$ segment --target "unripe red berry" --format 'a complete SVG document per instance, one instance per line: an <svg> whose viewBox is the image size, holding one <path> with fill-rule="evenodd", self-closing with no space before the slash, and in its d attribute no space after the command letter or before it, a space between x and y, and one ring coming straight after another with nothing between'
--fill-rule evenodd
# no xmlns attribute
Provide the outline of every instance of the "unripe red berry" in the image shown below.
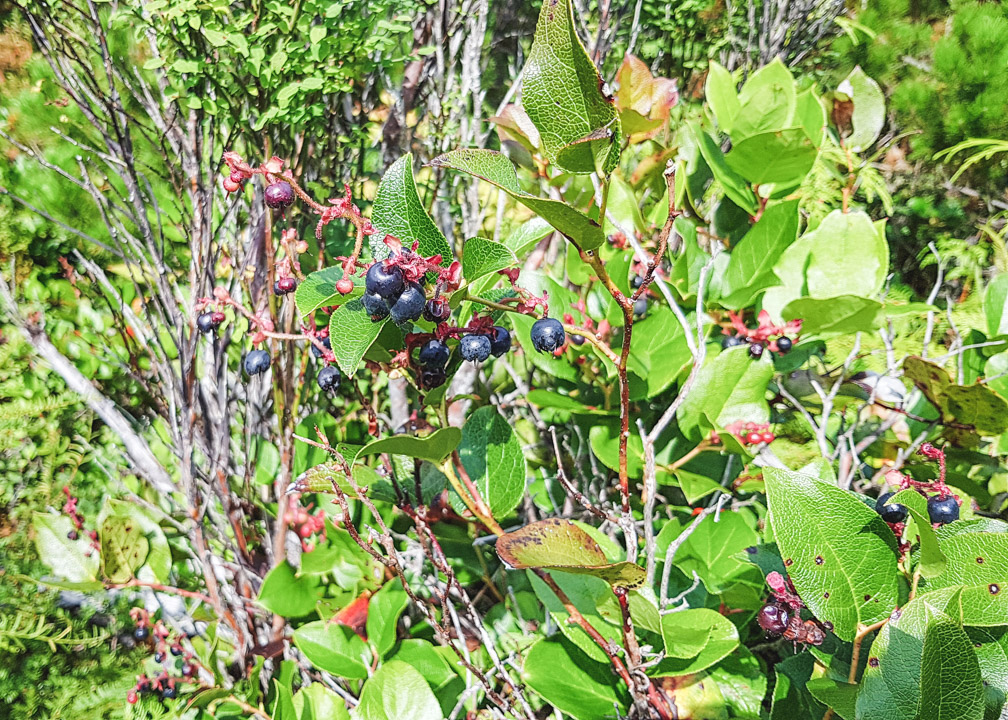
<svg viewBox="0 0 1008 720"><path fill-rule="evenodd" d="M230 177L223 179L222 185L224 190L229 193L234 193L240 189L240 184L234 181Z"/></svg>
<svg viewBox="0 0 1008 720"><path fill-rule="evenodd" d="M761 434L761 441L768 444L774 441L775 437L774 433L766 431Z"/></svg>
<svg viewBox="0 0 1008 720"><path fill-rule="evenodd" d="M298 532L301 537L305 539L309 538L313 533L313 528L307 523L300 526Z"/></svg>
<svg viewBox="0 0 1008 720"><path fill-rule="evenodd" d="M126 698L128 703L132 705L138 703L138 696L135 690L130 690L127 694Z"/></svg>
<svg viewBox="0 0 1008 720"><path fill-rule="evenodd" d="M762 441L762 436L760 433L752 431L745 435L745 443L752 445L758 444Z"/></svg>
<svg viewBox="0 0 1008 720"><path fill-rule="evenodd" d="M240 184L244 179L243 175L237 171L232 171L229 177L234 183Z"/></svg>
<svg viewBox="0 0 1008 720"><path fill-rule="evenodd" d="M344 295L348 294L353 291L354 286L353 281L345 277L336 282L336 290L340 293Z"/></svg>

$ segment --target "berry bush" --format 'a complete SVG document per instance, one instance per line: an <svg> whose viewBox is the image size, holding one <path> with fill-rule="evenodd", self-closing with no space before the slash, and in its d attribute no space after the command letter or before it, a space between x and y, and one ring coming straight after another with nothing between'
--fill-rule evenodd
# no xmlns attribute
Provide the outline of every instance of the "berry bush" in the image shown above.
<svg viewBox="0 0 1008 720"><path fill-rule="evenodd" d="M628 54L610 86L584 47L572 0L543 2L521 77L520 99L493 118L500 147L459 147L420 161L408 152L389 164L376 187L349 179L330 196L298 163L243 144L205 155L166 122L162 129L188 173L175 253L163 253L143 199L152 197L130 155L112 169L140 209L95 190L94 201L111 215L110 232L143 272L129 277L139 303L122 303L132 372L151 397L150 428L120 427L135 474L99 508L81 508L69 488L62 508L35 515L36 545L51 572L46 587L85 592L137 592L132 639L147 655L123 701L129 717L317 719L571 718L970 719L1001 717L1008 691L1008 527L1005 523L1008 434L1008 292L1000 276L985 290L982 321L969 324L935 291L918 302L893 296L884 218L868 214L879 191L871 161L884 116L877 85L856 69L837 90L815 88L776 59L743 79L711 62L701 103L682 108L674 84ZM36 318L15 315L26 337L45 337ZM461 187L471 203L439 199L438 188ZM112 297L108 275L88 265L94 283ZM107 120L124 136L134 130L114 111ZM105 135L121 156L129 144ZM116 88L134 83L107 71Z"/></svg>

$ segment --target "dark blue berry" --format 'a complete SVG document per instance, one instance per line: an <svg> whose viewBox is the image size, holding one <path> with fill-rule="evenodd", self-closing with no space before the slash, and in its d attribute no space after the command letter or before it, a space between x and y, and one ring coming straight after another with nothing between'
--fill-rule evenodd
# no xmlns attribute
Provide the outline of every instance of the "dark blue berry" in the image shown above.
<svg viewBox="0 0 1008 720"><path fill-rule="evenodd" d="M507 353L511 348L512 343L510 333L507 329L500 326L493 326L490 338L491 348L491 352L494 357L499 357Z"/></svg>
<svg viewBox="0 0 1008 720"><path fill-rule="evenodd" d="M428 389L438 387L446 382L446 374L444 369L431 369L429 370L423 370L421 374L421 384Z"/></svg>
<svg viewBox="0 0 1008 720"><path fill-rule="evenodd" d="M787 611L783 606L772 603L764 606L759 612L757 616L757 622L768 634L777 635L782 634L787 627L790 619Z"/></svg>
<svg viewBox="0 0 1008 720"><path fill-rule="evenodd" d="M582 346L586 342L586 338L580 335L576 335L572 334L570 337L570 342L574 345L578 346Z"/></svg>
<svg viewBox="0 0 1008 720"><path fill-rule="evenodd" d="M297 281L291 277L285 277L277 280L274 285L274 292L278 295L285 295L294 291L297 286Z"/></svg>
<svg viewBox="0 0 1008 720"><path fill-rule="evenodd" d="M927 505L928 514L932 523L945 525L959 519L960 509L955 497L951 495L943 498L936 495L928 498Z"/></svg>
<svg viewBox="0 0 1008 720"><path fill-rule="evenodd" d="M317 379L318 384L323 391L329 392L335 390L338 386L341 379L341 375L339 369L334 366L328 366L321 369L318 374Z"/></svg>
<svg viewBox="0 0 1008 720"><path fill-rule="evenodd" d="M361 302L366 312L368 313L372 320L376 322L388 317L389 313L389 306L385 299L378 295L367 291L361 298Z"/></svg>
<svg viewBox="0 0 1008 720"><path fill-rule="evenodd" d="M564 345L567 338L561 322L553 318L541 318L534 323L530 332L530 338L535 349L540 352L552 353Z"/></svg>
<svg viewBox="0 0 1008 720"><path fill-rule="evenodd" d="M206 312L199 315L196 321L198 330L202 333L210 333L218 327L219 323L214 322L215 318L214 317L215 313L211 312Z"/></svg>
<svg viewBox="0 0 1008 720"><path fill-rule="evenodd" d="M640 275L635 275L631 280L631 285L634 290L639 289L643 284L643 277L639 276Z"/></svg>
<svg viewBox="0 0 1008 720"><path fill-rule="evenodd" d="M740 346L744 344L744 340L738 336L732 335L726 335L722 341L722 347L726 349L728 348Z"/></svg>
<svg viewBox="0 0 1008 720"><path fill-rule="evenodd" d="M136 640L141 641L146 640L149 636L149 630L145 627L139 627L134 630L133 636Z"/></svg>
<svg viewBox="0 0 1008 720"><path fill-rule="evenodd" d="M166 657L165 653L159 651L159 652L155 653L154 658L155 663L162 663L165 661Z"/></svg>
<svg viewBox="0 0 1008 720"><path fill-rule="evenodd" d="M274 209L282 209L287 207L294 202L294 193L291 185L285 181L279 181L271 184L265 189L264 196L265 201L268 206Z"/></svg>
<svg viewBox="0 0 1008 720"><path fill-rule="evenodd" d="M383 261L376 261L368 270L366 274L365 286L366 292L391 300L396 299L405 288L405 282L401 271L396 265L386 268Z"/></svg>
<svg viewBox="0 0 1008 720"><path fill-rule="evenodd" d="M397 324L418 320L422 315L426 301L422 287L416 283L409 283L389 310L390 318Z"/></svg>
<svg viewBox="0 0 1008 720"><path fill-rule="evenodd" d="M172 655L177 657L182 656L183 652L182 648L178 645L173 645L169 648Z"/></svg>
<svg viewBox="0 0 1008 720"><path fill-rule="evenodd" d="M648 307L647 299L642 297L635 301L633 307L633 312L634 316L640 318L646 315Z"/></svg>
<svg viewBox="0 0 1008 720"><path fill-rule="evenodd" d="M492 344L489 338L484 335L466 335L461 338L460 345L460 353L463 359L470 362L482 362L490 357Z"/></svg>
<svg viewBox="0 0 1008 720"><path fill-rule="evenodd" d="M764 345L760 343L752 343L749 347L749 353L752 358L758 359L762 356L765 349Z"/></svg>
<svg viewBox="0 0 1008 720"><path fill-rule="evenodd" d="M793 345L791 339L785 336L777 338L776 343L777 348L779 353L785 354L791 350Z"/></svg>
<svg viewBox="0 0 1008 720"><path fill-rule="evenodd" d="M176 688L172 686L170 686L163 689L161 694L162 698L167 699L172 699L177 698L178 692Z"/></svg>
<svg viewBox="0 0 1008 720"><path fill-rule="evenodd" d="M427 301L423 313L423 318L430 322L440 323L445 321L449 318L451 311L449 304L444 298L434 298Z"/></svg>
<svg viewBox="0 0 1008 720"><path fill-rule="evenodd" d="M255 375L263 373L270 368L271 360L268 351L256 349L258 350L251 350L246 356L244 362L244 368L247 374L251 375Z"/></svg>
<svg viewBox="0 0 1008 720"><path fill-rule="evenodd" d="M312 343L310 347L313 355L316 359L321 359L323 352L316 344ZM321 339L321 343L325 348L327 350L331 350L331 340L329 336L324 337L326 338Z"/></svg>
<svg viewBox="0 0 1008 720"><path fill-rule="evenodd" d="M191 677L194 673L194 667L190 664L186 663L181 666L180 670L181 674L185 677Z"/></svg>
<svg viewBox="0 0 1008 720"><path fill-rule="evenodd" d="M881 495L877 500L876 505L876 509L886 523L898 523L903 522L907 519L908 512L906 507L897 503L888 503L888 500L895 494L891 492Z"/></svg>
<svg viewBox="0 0 1008 720"><path fill-rule="evenodd" d="M446 344L437 339L431 339L421 347L418 357L420 366L426 369L443 369L448 363L450 352Z"/></svg>

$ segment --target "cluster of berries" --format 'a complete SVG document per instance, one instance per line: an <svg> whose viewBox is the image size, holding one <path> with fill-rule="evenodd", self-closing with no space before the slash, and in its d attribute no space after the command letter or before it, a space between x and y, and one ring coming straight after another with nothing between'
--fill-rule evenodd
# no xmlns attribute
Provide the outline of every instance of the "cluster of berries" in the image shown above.
<svg viewBox="0 0 1008 720"><path fill-rule="evenodd" d="M782 325L775 324L771 319L768 312L764 310L757 315L758 327L748 328L740 315L729 311L730 328L723 328L724 337L721 347L728 348L748 344L750 356L758 360L766 350L784 355L791 350L794 342L790 336L797 336L801 328L802 320L789 321Z"/></svg>
<svg viewBox="0 0 1008 720"><path fill-rule="evenodd" d="M310 513L310 505L306 507L297 507L289 518L288 523L297 533L301 541L302 551L308 553L315 549L315 541L310 539L317 534L319 538L324 539L326 535L324 512L320 509L314 514ZM292 500L292 505L297 501Z"/></svg>
<svg viewBox="0 0 1008 720"><path fill-rule="evenodd" d="M752 446L763 444L768 444L774 441L775 437L774 433L770 431L770 423L760 423L737 421L726 426L725 430L734 435L741 443ZM712 432L710 439L711 444L718 444L720 439L716 432Z"/></svg>
<svg viewBox="0 0 1008 720"><path fill-rule="evenodd" d="M919 482L894 470L887 473L886 480L898 486L900 490L912 488L927 498L927 510L930 521L936 525L944 525L960 519L960 502L946 484L946 460L944 452L930 443L924 443L919 450L920 454L931 460L937 460L939 464L939 478L933 481ZM876 502L876 509L884 520L891 525L903 524L907 520L908 510L904 505L889 502L895 493L888 492L879 496Z"/></svg>
<svg viewBox="0 0 1008 720"><path fill-rule="evenodd" d="M371 316L372 321L377 322L389 317L397 324L419 320L425 313L429 305L428 319L434 322L444 322L450 311L447 303L442 300L427 302L424 289L419 282L407 280L399 266L388 260L375 262L367 271L365 281L365 293L361 300L366 312Z"/></svg>
<svg viewBox="0 0 1008 720"><path fill-rule="evenodd" d="M757 614L757 622L768 635L781 636L796 644L800 643L818 646L825 640L825 630L832 629L831 623L820 624L816 619L802 620L800 612L804 605L793 588L790 579L785 579L780 573L772 572L766 578L773 595Z"/></svg>
<svg viewBox="0 0 1008 720"><path fill-rule="evenodd" d="M140 608L133 608L130 613L136 624L133 635L138 642L145 642L151 640L155 651L153 658L155 662L167 666L154 677L150 678L145 674L138 675L135 687L127 693L127 701L131 704L137 703L141 695L156 694L163 699L175 699L178 695L178 684L190 681L197 675L199 664L190 651L183 648L178 638L172 639L170 630L160 621L152 624L148 613ZM174 668L179 674L173 677L167 664L170 656L175 657Z"/></svg>

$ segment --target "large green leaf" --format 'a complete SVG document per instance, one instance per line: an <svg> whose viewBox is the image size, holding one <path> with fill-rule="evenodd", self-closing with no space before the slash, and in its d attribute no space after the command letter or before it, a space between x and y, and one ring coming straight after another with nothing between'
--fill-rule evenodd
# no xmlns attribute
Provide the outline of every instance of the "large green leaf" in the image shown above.
<svg viewBox="0 0 1008 720"><path fill-rule="evenodd" d="M681 406L678 415L679 428L690 441L699 442L715 427L723 427L735 421L767 422L769 410L765 397L767 385L773 374L773 365L767 362L753 362L744 346L727 350L707 360L697 377L696 385Z"/></svg>
<svg viewBox="0 0 1008 720"><path fill-rule="evenodd" d="M288 562L281 562L268 573L264 579L259 594L259 603L269 611L288 618L302 617L315 610L317 601L321 598L323 592L318 576L306 576L298 577L294 568Z"/></svg>
<svg viewBox="0 0 1008 720"><path fill-rule="evenodd" d="M168 581L172 566L171 551L165 534L151 512L136 504L107 497L97 520L106 576L115 581L123 582L134 576L147 580Z"/></svg>
<svg viewBox="0 0 1008 720"><path fill-rule="evenodd" d="M605 237L600 225L583 213L561 201L541 198L527 192L520 187L514 166L506 156L496 151L476 149L460 149L438 156L431 161L432 166L449 168L475 176L503 190L544 219L548 223L583 250L591 250L601 246Z"/></svg>
<svg viewBox="0 0 1008 720"><path fill-rule="evenodd" d="M770 514L777 543L789 576L802 600L819 620L833 623L835 635L850 642L861 625L868 626L889 616L897 602L897 579L895 539L890 529L877 513L851 493L818 479L788 470L766 467L764 474Z"/></svg>
<svg viewBox="0 0 1008 720"><path fill-rule="evenodd" d="M600 578L589 575L579 575L555 570L551 576L573 605L601 636L610 642L618 644L622 643L622 634L619 624L610 621L602 611L613 596L612 586ZM587 656L600 663L608 663L607 656L591 637L576 623L570 622L570 613L550 587L537 575L530 570L526 573L536 596L564 636L584 652Z"/></svg>
<svg viewBox="0 0 1008 720"><path fill-rule="evenodd" d="M988 284L984 293L983 307L987 325L987 334L991 337L1008 334L1008 273L1000 273Z"/></svg>
<svg viewBox="0 0 1008 720"><path fill-rule="evenodd" d="M645 581L645 572L640 566L629 562L610 563L601 547L589 534L572 521L560 518L547 518L529 524L517 530L500 536L497 540L497 552L501 559L513 569L536 568L557 569L576 574L585 574L600 578L615 586L637 588Z"/></svg>
<svg viewBox="0 0 1008 720"><path fill-rule="evenodd" d="M387 318L374 323L363 307L360 300L356 299L341 305L331 315L329 328L332 348L338 365L344 374L349 377L355 373L368 350L378 337L384 325L388 322Z"/></svg>
<svg viewBox="0 0 1008 720"><path fill-rule="evenodd" d="M792 75L778 57L771 62L753 73L742 86L738 96L740 111L730 133L735 143L759 133L784 129L792 126L796 105L795 83Z"/></svg>
<svg viewBox="0 0 1008 720"><path fill-rule="evenodd" d="M548 158L570 172L589 173L600 167L607 174L615 168L619 160L621 139L620 122L613 98L603 93L603 81L577 35L572 0L550 0L542 5L531 50L523 72L521 102L523 108L538 130Z"/></svg>
<svg viewBox="0 0 1008 720"><path fill-rule="evenodd" d="M791 301L802 297L827 298L850 295L874 299L882 287L888 272L889 249L883 232L863 211L857 210L845 213L835 209L814 230L807 232L782 253L774 269L782 284L768 290L764 296L763 305L773 316L780 316L782 308Z"/></svg>
<svg viewBox="0 0 1008 720"><path fill-rule="evenodd" d="M757 212L756 196L745 179L729 166L721 149L717 142L697 124L692 124L690 128L696 140L700 154L706 162L714 176L724 189L725 195L751 216Z"/></svg>
<svg viewBox="0 0 1008 720"><path fill-rule="evenodd" d="M779 284L779 280L772 270L781 254L797 238L798 222L798 200L769 204L760 219L731 251L729 262L722 279L720 304L727 308L736 309L748 307L765 288Z"/></svg>
<svg viewBox="0 0 1008 720"><path fill-rule="evenodd" d="M563 639L541 639L530 649L525 658L523 673L526 683L550 704L567 714L579 720L594 720L627 715L629 700L627 688L605 665L587 660L579 650Z"/></svg>
<svg viewBox="0 0 1008 720"><path fill-rule="evenodd" d="M662 305L656 305L649 309L646 317L634 322L628 364L628 375L630 382L631 399L655 396L668 388L692 358L681 326L670 309Z"/></svg>
<svg viewBox="0 0 1008 720"><path fill-rule="evenodd" d="M695 673L712 666L727 656L739 646L738 631L731 621L716 611L706 608L691 608L667 614L661 617L661 630L666 656L649 674L656 677L685 675Z"/></svg>
<svg viewBox="0 0 1008 720"><path fill-rule="evenodd" d="M995 584L1008 598L1008 533L970 532L940 539L939 543L946 560L943 572L927 580L927 587L938 588L960 585L984 585ZM1004 622L1008 626L1008 615Z"/></svg>
<svg viewBox="0 0 1008 720"><path fill-rule="evenodd" d="M800 183L812 167L819 151L802 127L794 127L751 135L736 143L725 158L726 164L752 185L773 184L790 187Z"/></svg>
<svg viewBox="0 0 1008 720"><path fill-rule="evenodd" d="M741 514L733 512L722 512L716 516L707 516L685 541L676 555L674 564L689 577L695 571L711 594L725 591L739 574L751 568L751 564L741 557L745 549L758 543L758 535L749 525Z"/></svg>
<svg viewBox="0 0 1008 720"><path fill-rule="evenodd" d="M1008 429L1008 403L985 384L961 385L954 383L947 371L935 364L916 356L909 356L904 361L904 375L918 387L932 405L941 413L942 421L971 426L976 432L987 435L999 435Z"/></svg>
<svg viewBox="0 0 1008 720"><path fill-rule="evenodd" d="M331 621L315 621L301 626L294 631L293 640L298 649L317 667L338 677L360 679L367 678L371 660L371 654L365 642L348 627Z"/></svg>
<svg viewBox="0 0 1008 720"><path fill-rule="evenodd" d="M349 714L347 710L345 701L333 691L321 683L315 682L304 687L293 697L293 703L298 713L299 720L349 720Z"/></svg>
<svg viewBox="0 0 1008 720"><path fill-rule="evenodd" d="M836 714L844 720L854 720L856 712L855 708L858 689L858 685L839 681L826 677L810 679L807 688L811 695L827 706L833 708Z"/></svg>
<svg viewBox="0 0 1008 720"><path fill-rule="evenodd" d="M845 146L855 152L863 152L877 139L884 125L885 119L885 97L878 84L858 66L838 85L838 92L847 98L853 105L850 133L845 136Z"/></svg>
<svg viewBox="0 0 1008 720"><path fill-rule="evenodd" d="M414 720L444 720L439 703L424 678L417 670L403 662L393 660L382 665L378 670L363 686L360 697L360 702L350 715L355 720L400 720L407 718Z"/></svg>
<svg viewBox="0 0 1008 720"><path fill-rule="evenodd" d="M372 208L372 223L378 231L370 237L371 249L375 258L382 258L388 255L389 249L383 241L386 234L398 238L407 249L416 241L420 255L429 257L438 254L442 257L441 265L447 265L454 259L452 249L442 233L428 214L418 194L412 171L412 154L407 153L389 167L379 185Z"/></svg>
<svg viewBox="0 0 1008 720"><path fill-rule="evenodd" d="M346 296L336 291L335 283L344 277L342 265L333 265L308 274L298 286L295 292L295 302L301 315L308 315L322 307L340 305L363 294L364 290L364 277L357 275L350 277L354 284L354 290Z"/></svg>
<svg viewBox="0 0 1008 720"><path fill-rule="evenodd" d="M741 106L733 77L729 71L717 62L711 60L705 86L705 96L707 101L714 113L719 126L725 133L731 133L735 122L741 111Z"/></svg>
<svg viewBox="0 0 1008 720"><path fill-rule="evenodd" d="M482 237L473 237L465 242L463 249L462 260L463 275L466 281L470 283L483 276L516 265L518 260L514 252L502 243Z"/></svg>
<svg viewBox="0 0 1008 720"><path fill-rule="evenodd" d="M366 456L384 453L404 455L436 463L440 463L458 447L463 433L456 427L444 427L425 436L403 435L395 435L370 442L357 450L352 460L347 456L348 463L358 458Z"/></svg>
<svg viewBox="0 0 1008 720"><path fill-rule="evenodd" d="M96 580L99 568L99 554L88 551L91 543L82 532L76 541L69 539L68 535L73 529L73 524L68 516L36 512L33 516L34 539L39 558L56 576L67 581L83 583Z"/></svg>
<svg viewBox="0 0 1008 720"><path fill-rule="evenodd" d="M883 305L876 300L854 295L844 295L831 298L815 298L803 297L790 301L781 311L782 320L803 319L802 335L825 337L871 331L879 327L884 318Z"/></svg>
<svg viewBox="0 0 1008 720"><path fill-rule="evenodd" d="M485 406L478 409L467 419L462 428L459 449L459 456L466 471L495 517L502 518L516 508L524 494L526 478L526 462L521 442L506 419L493 406Z"/></svg>
<svg viewBox="0 0 1008 720"><path fill-rule="evenodd" d="M398 579L390 580L376 593L369 599L366 626L368 641L382 658L392 647L396 640L396 630L399 617L407 606L408 598Z"/></svg>
<svg viewBox="0 0 1008 720"><path fill-rule="evenodd" d="M977 658L967 634L944 613L942 604L935 605L929 595L922 595L908 603L897 617L884 626L872 644L856 704L856 720L968 720L977 720L983 716L983 691Z"/></svg>

